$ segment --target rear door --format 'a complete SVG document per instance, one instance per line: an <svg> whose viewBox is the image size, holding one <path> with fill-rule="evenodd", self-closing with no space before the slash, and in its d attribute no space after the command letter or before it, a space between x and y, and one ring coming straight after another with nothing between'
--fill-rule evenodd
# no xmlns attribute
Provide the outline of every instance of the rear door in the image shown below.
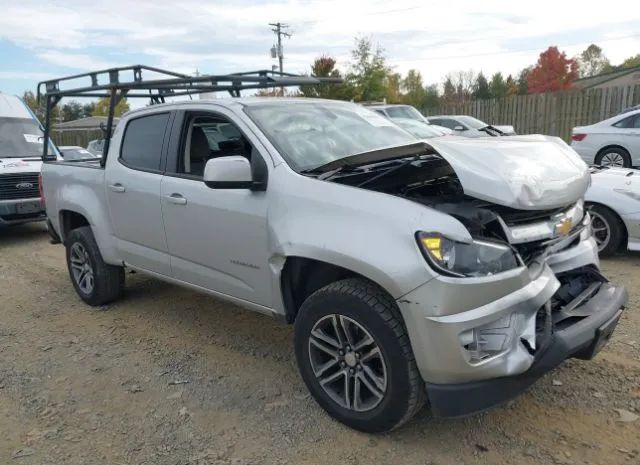
<svg viewBox="0 0 640 465"><path fill-rule="evenodd" d="M163 172L163 158L171 115L169 111L144 115L128 120L122 137L119 153L110 152L105 173L106 191L114 233L118 241L119 249L126 263L150 271L169 276L171 272L167 244L164 232L160 199L160 189Z"/></svg>
<svg viewBox="0 0 640 465"><path fill-rule="evenodd" d="M213 189L206 186L202 178L206 162L211 158L238 155L248 157L252 163L262 160L272 162L260 153L263 149L255 138L248 137L249 131L230 111L220 107L217 111L182 112L177 114L168 156L166 173L161 186L162 209L173 275L177 279L217 292L267 307L272 306L267 222L268 191L258 192L247 189Z"/></svg>

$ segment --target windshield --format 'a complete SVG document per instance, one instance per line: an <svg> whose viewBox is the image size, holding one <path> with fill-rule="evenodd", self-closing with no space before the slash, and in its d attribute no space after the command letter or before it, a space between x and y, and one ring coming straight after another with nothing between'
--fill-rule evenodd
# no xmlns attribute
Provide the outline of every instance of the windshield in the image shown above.
<svg viewBox="0 0 640 465"><path fill-rule="evenodd" d="M443 131L439 130L433 126L413 120L403 119L393 119L393 122L409 133L416 137L421 139L425 139L442 136L445 134Z"/></svg>
<svg viewBox="0 0 640 465"><path fill-rule="evenodd" d="M423 121L425 120L421 113L414 108L410 106L398 106L396 107L388 107L386 110L390 118L405 118L419 121Z"/></svg>
<svg viewBox="0 0 640 465"><path fill-rule="evenodd" d="M40 157L43 151L43 135L39 126L34 120L27 118L0 117L0 157L7 158ZM51 147L50 153L55 153Z"/></svg>
<svg viewBox="0 0 640 465"><path fill-rule="evenodd" d="M487 125L487 124L473 117L467 116L460 116L456 118L458 120L467 126L472 129L480 129L488 126Z"/></svg>
<svg viewBox="0 0 640 465"><path fill-rule="evenodd" d="M279 151L292 168L299 171L313 169L330 162L356 154L386 147L402 145L415 142L415 137L397 127L394 123L374 112L355 104L332 102L277 102L246 106L245 111L262 130L270 141Z"/></svg>

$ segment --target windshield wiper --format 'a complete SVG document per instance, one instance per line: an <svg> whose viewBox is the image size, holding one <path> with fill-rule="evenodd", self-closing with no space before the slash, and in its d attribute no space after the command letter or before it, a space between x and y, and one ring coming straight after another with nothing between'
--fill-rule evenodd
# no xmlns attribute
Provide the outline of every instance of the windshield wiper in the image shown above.
<svg viewBox="0 0 640 465"><path fill-rule="evenodd" d="M496 128L490 125L488 125L478 129L480 131L486 132L490 135L495 136L499 136L504 134L503 132Z"/></svg>
<svg viewBox="0 0 640 465"><path fill-rule="evenodd" d="M407 159L406 159L397 165L391 166L381 173L365 180L355 187L361 187L374 181L380 179L380 178L396 171L416 161L420 161L420 155L416 155L412 157Z"/></svg>

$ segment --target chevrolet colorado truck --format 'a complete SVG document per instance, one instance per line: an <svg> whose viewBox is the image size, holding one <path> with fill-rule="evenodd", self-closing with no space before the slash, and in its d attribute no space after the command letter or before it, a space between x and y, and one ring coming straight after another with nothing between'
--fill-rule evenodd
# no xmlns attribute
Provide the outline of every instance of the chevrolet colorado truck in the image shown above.
<svg viewBox="0 0 640 465"><path fill-rule="evenodd" d="M379 115L354 103L288 98L242 98L160 104L132 111L119 120L104 161L45 162L42 172L46 210L54 242L64 243L70 279L82 301L98 307L123 296L125 267L214 296L294 324L294 350L302 378L316 401L334 418L356 429L369 432L388 431L408 421L428 401L435 416L456 417L481 411L515 396L567 358L591 359L609 339L628 299L624 287L610 282L600 273L598 256L583 198L591 180L587 165L560 139L542 136L476 139L444 137L421 141Z"/></svg>

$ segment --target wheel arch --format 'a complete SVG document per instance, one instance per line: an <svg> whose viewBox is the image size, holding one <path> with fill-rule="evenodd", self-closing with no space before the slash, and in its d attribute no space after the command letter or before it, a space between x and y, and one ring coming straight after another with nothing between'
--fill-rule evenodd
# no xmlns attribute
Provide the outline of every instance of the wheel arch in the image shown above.
<svg viewBox="0 0 640 465"><path fill-rule="evenodd" d="M340 280L350 278L360 278L372 283L391 296L391 293L378 283L366 276L350 269L321 260L300 256L287 256L280 274L280 291L285 313L285 319L287 323L293 323L300 307L307 297L319 289L327 285Z"/></svg>
<svg viewBox="0 0 640 465"><path fill-rule="evenodd" d="M62 209L59 213L60 235L62 241L64 244L68 236L71 231L80 227L87 226L91 226L91 225L87 217L83 214L76 211L67 209Z"/></svg>
<svg viewBox="0 0 640 465"><path fill-rule="evenodd" d="M598 150L594 159L594 163L595 162L597 158L604 154L607 150L614 149L619 149L625 151L628 156L629 156L631 162L631 157L630 152L627 148L621 145L617 144L607 144Z"/></svg>

